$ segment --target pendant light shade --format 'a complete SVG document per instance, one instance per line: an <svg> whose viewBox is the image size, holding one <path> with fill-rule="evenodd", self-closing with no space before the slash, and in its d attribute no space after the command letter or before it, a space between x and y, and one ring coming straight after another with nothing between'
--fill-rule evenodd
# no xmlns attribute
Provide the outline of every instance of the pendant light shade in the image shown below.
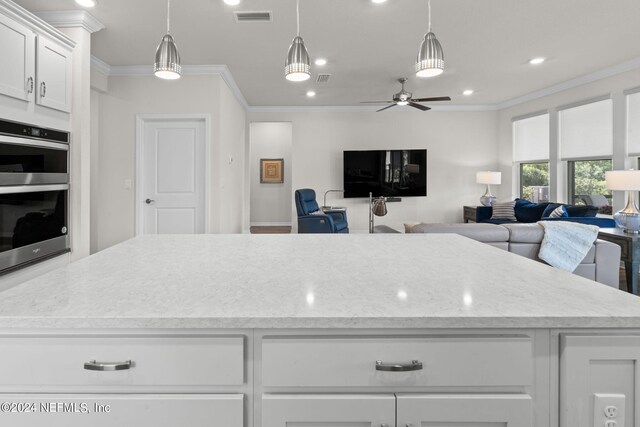
<svg viewBox="0 0 640 427"><path fill-rule="evenodd" d="M167 15L167 34L162 39L159 45L158 45L155 57L154 72L157 77L164 79L176 79L180 78L181 69L180 58L177 48L172 36L170 34L170 0L168 0Z"/></svg>
<svg viewBox="0 0 640 427"><path fill-rule="evenodd" d="M294 81L304 81L310 78L310 65L309 56L302 37L296 35L289 49L285 66L285 76L287 80Z"/></svg>
<svg viewBox="0 0 640 427"><path fill-rule="evenodd" d="M431 5L429 0L428 3L428 10L429 14L428 21L428 31L425 35L419 50L415 66L416 76L421 77L433 77L442 74L444 70L444 56L441 44L440 44L435 35L431 30Z"/></svg>
<svg viewBox="0 0 640 427"><path fill-rule="evenodd" d="M444 72L444 57L442 48L434 33L429 31L425 36L420 47L415 67L417 77L434 77Z"/></svg>
<svg viewBox="0 0 640 427"><path fill-rule="evenodd" d="M308 53L303 40L300 36L299 17L299 0L296 1L297 25L297 34L289 48L285 64L285 78L290 81L296 81L294 82L304 81L310 78L310 62Z"/></svg>

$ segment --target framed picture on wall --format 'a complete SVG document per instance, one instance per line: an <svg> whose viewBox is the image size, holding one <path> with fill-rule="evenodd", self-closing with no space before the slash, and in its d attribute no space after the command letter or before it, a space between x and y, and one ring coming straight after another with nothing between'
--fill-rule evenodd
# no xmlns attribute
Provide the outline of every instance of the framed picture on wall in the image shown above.
<svg viewBox="0 0 640 427"><path fill-rule="evenodd" d="M284 183L284 159L260 159L260 183Z"/></svg>

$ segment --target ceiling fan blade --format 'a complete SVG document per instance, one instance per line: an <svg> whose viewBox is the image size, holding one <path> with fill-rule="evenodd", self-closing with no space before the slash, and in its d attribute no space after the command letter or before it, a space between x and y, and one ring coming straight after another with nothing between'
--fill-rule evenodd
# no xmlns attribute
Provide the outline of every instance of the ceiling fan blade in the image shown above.
<svg viewBox="0 0 640 427"><path fill-rule="evenodd" d="M423 111L427 111L431 109L430 107L424 106L420 104L418 104L414 102L409 102L408 105L421 110Z"/></svg>
<svg viewBox="0 0 640 427"><path fill-rule="evenodd" d="M376 112L380 112L395 106L398 104L395 103L390 104L392 105L387 106L376 111Z"/></svg>
<svg viewBox="0 0 640 427"><path fill-rule="evenodd" d="M395 101L364 101L359 103L364 103L381 104L385 104L392 103Z"/></svg>
<svg viewBox="0 0 640 427"><path fill-rule="evenodd" d="M446 96L444 97L436 97L424 98L412 99L413 102L425 102L444 101L450 101L451 99L450 97Z"/></svg>

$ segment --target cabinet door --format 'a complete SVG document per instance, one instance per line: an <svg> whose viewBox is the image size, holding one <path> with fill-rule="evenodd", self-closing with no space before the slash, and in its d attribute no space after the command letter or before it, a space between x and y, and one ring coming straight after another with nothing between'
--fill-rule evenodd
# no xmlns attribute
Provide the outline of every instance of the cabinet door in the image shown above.
<svg viewBox="0 0 640 427"><path fill-rule="evenodd" d="M379 427L384 426L395 427L395 398L393 394L377 395L308 395L264 395L262 401L262 427L328 427L363 426Z"/></svg>
<svg viewBox="0 0 640 427"><path fill-rule="evenodd" d="M37 67L37 89L36 102L40 105L62 111L66 112L70 112L71 106L71 94L72 52L66 48L40 35L38 39L37 59L36 63Z"/></svg>
<svg viewBox="0 0 640 427"><path fill-rule="evenodd" d="M213 426L236 427L243 427L243 395L8 395L3 395L0 416L0 425L18 427L46 426L51 427L112 427L116 426L129 427L138 426L171 427L181 426L190 427L209 427Z"/></svg>
<svg viewBox="0 0 640 427"><path fill-rule="evenodd" d="M3 63L0 67L0 94L27 101L33 98L35 62L35 34L26 27L19 24L4 15L0 15L0 57Z"/></svg>
<svg viewBox="0 0 640 427"><path fill-rule="evenodd" d="M397 394L397 427L411 426L415 427L451 425L457 427L475 427L480 425L484 427L533 427L532 399L529 395L482 394L478 395L465 394L447 395L435 394L431 395L415 394Z"/></svg>

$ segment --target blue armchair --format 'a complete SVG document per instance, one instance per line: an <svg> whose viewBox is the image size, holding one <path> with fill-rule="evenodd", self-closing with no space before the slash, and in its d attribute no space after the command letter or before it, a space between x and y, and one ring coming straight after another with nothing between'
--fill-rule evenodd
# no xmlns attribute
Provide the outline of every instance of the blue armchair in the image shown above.
<svg viewBox="0 0 640 427"><path fill-rule="evenodd" d="M346 211L321 211L316 201L316 195L314 189L300 189L295 191L295 200L298 219L298 233L349 233Z"/></svg>

